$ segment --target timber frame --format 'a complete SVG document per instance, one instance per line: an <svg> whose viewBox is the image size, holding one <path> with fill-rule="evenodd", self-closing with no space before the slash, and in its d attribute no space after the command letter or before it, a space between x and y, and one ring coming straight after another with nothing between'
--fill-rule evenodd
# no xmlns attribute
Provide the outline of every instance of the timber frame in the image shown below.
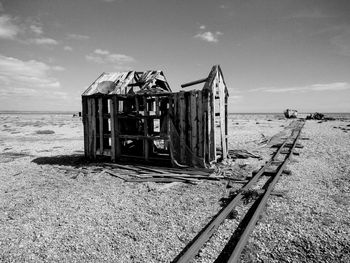
<svg viewBox="0 0 350 263"><path fill-rule="evenodd" d="M124 160L155 162L163 161L170 165L177 166L188 165L186 166L204 167L211 162L227 158L227 111L228 93L221 69L219 65L214 65L207 78L181 85L183 88L198 84L204 83L203 89L199 90L172 92L163 73L159 71L104 73L82 94L82 117L84 128L84 149L86 157L93 160L100 156L108 156L113 163Z"/></svg>

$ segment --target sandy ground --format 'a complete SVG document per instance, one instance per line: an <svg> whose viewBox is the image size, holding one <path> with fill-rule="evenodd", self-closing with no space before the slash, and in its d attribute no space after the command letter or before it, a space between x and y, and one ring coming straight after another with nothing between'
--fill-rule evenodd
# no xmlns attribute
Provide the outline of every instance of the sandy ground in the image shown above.
<svg viewBox="0 0 350 263"><path fill-rule="evenodd" d="M163 191L157 183L126 183L105 173L93 172L86 175L66 171L61 168L84 167L89 165L83 158L82 120L66 115L24 115L0 114L0 262L171 262L189 242L221 208L223 199L242 186L238 184L227 190L225 182L202 182L197 185L179 184ZM289 166L293 176L282 177L276 188L285 191L285 197L271 197L265 213L256 227L242 256L243 262L350 262L350 238L349 232L350 170L350 121L338 120L325 122L307 121L302 135L311 139L300 142L306 147L299 150L300 154ZM259 143L283 130L291 122L276 115L232 115L229 121L229 149L245 149L262 156L264 160L249 159L230 161L227 165L240 167L242 173L249 174L270 157L272 150ZM214 262L234 232L240 214L250 206L237 209L237 219L226 219L219 230L201 250L193 262Z"/></svg>

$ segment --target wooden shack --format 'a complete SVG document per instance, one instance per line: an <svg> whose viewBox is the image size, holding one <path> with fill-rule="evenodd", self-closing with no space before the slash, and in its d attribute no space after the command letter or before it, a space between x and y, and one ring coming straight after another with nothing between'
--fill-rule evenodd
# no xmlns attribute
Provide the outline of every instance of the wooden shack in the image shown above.
<svg viewBox="0 0 350 263"><path fill-rule="evenodd" d="M212 69L207 78L182 85L182 87L187 87L205 83L202 88L188 91L172 92L162 71L149 71L141 72L133 71L101 74L86 90L82 95L82 110L84 129L84 142L85 156L93 160L100 156L107 156L114 162L125 160L136 162L164 162L170 165L177 166L187 165L189 166L204 167L212 161L216 161L220 158L225 159L227 155L227 108L228 92L220 66L216 65Z"/></svg>

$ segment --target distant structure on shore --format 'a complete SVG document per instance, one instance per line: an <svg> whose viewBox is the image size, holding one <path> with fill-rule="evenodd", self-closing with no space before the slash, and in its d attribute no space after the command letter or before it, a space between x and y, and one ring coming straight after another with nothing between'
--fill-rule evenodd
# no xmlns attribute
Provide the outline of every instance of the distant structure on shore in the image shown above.
<svg viewBox="0 0 350 263"><path fill-rule="evenodd" d="M284 112L285 117L288 118L297 118L298 112L297 110L286 109Z"/></svg>

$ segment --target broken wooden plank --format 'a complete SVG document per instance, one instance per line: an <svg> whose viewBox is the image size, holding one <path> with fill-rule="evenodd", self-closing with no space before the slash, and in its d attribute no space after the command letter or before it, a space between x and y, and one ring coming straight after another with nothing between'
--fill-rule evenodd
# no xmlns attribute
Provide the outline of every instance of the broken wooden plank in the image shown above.
<svg viewBox="0 0 350 263"><path fill-rule="evenodd" d="M111 175L119 178L123 180L124 181L130 180L129 178L125 176L118 173L116 173L110 170L106 169L105 168L105 172Z"/></svg>

